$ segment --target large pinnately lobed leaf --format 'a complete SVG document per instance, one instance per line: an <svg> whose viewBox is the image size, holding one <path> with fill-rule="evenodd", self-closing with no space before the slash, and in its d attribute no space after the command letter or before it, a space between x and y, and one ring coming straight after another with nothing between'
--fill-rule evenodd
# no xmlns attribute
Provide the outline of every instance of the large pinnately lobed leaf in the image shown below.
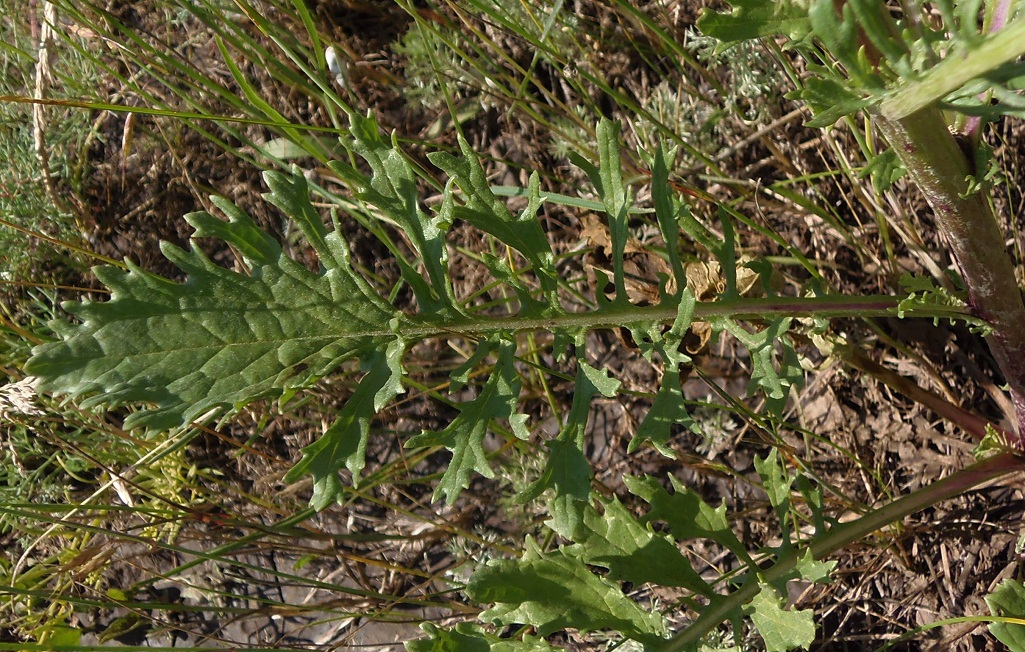
<svg viewBox="0 0 1025 652"><path fill-rule="evenodd" d="M248 215L220 197L212 200L230 219L226 222L205 213L192 213L185 218L196 230L195 237L216 237L226 242L242 255L248 274L215 265L195 246L188 251L163 242L161 252L188 275L184 283L173 282L129 264L127 271L108 266L95 268L98 279L112 291L109 301L64 302L63 308L81 321L76 324L55 322L51 325L61 339L36 347L25 369L42 379L42 389L72 397L89 396L83 406L143 403L145 408L129 416L125 425L165 428L192 421L212 411L223 411L260 397L279 395L287 389L306 385L344 361L387 346L404 317L375 293L349 266L347 245L336 231L328 232L310 202L304 177L267 171L268 200L289 211L319 255L322 269L315 274L285 255L276 241L259 229Z"/></svg>

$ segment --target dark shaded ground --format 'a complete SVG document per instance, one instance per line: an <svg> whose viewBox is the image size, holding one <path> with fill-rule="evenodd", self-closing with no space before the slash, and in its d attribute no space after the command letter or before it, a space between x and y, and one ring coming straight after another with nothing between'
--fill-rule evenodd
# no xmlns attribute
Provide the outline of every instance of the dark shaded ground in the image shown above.
<svg viewBox="0 0 1025 652"><path fill-rule="evenodd" d="M464 570L462 561L496 553L473 538L515 545L546 516L502 501L503 483L479 479L453 509L431 503L428 483L384 483L295 527L292 538L259 532L305 506L309 486L285 486L280 478L323 427L321 415L344 404L358 370L349 369L311 389L306 405L253 405L232 423L198 438L187 452L191 463L221 472L185 519L174 542L193 553L147 548L116 535L142 526L130 517L108 521L110 562L97 587L81 590L83 595L154 579L132 597L178 605L141 615L154 620L133 636L154 645L336 645L377 649L418 634L412 623L470 612L455 593L437 599ZM1003 579L1020 575L1016 545L1025 503L1016 483L985 487L923 512L844 551L832 584L792 587L793 607L816 610L817 650L872 650L911 628L942 619L989 613L981 599ZM741 199L738 209L820 263L827 282L846 292L896 291L897 270L889 268L870 200L829 176L801 190L810 201L833 208L836 228L791 200L761 190L776 180L841 168L837 152L857 152L845 131L822 133L801 127L803 115L779 93L738 99L763 115L749 124L725 112L707 144L719 170L688 160L679 180L718 198ZM818 366L788 412L794 426L780 436L827 488L827 510L842 520L970 464L973 445L961 431L873 378L820 355L809 339L800 351ZM158 253L158 239L187 247L190 228L179 216L206 206L212 190L239 204L276 238L286 236L286 221L258 197L265 189L257 172L197 133L162 118L138 118L132 152L121 151L124 117L100 115L82 200L91 212L87 242L104 256L128 257L150 271L177 279L181 274ZM716 504L725 498L739 535L756 546L778 535L763 494L746 481L755 477L753 457L768 452L769 434L738 416L710 413L705 437L681 429L670 444L680 457L672 461L649 449L628 456L626 449L661 373L615 332L596 332L588 340L592 356L624 383L624 394L593 405L587 452L603 488L625 499L623 473L673 474ZM981 339L962 328L883 319L872 328L852 321L831 326L881 364L970 410L1000 420L993 364ZM406 101L406 60L390 47L413 23L389 2L311 4L327 35L359 57L351 76L355 98L400 137L420 138L436 123L439 109ZM543 169L545 188L576 195L582 179L555 150L546 127L464 88L459 99L481 102L481 110L462 127L477 150L492 156L493 183L525 186L525 169ZM648 55L656 46L631 21L598 4L574 2L595 60L579 64L601 72L615 92L652 107L657 87L677 69ZM421 478L439 471L444 455L415 459L400 444L412 433L445 427L455 412L426 391L415 391L377 416L368 458ZM948 265L920 197L910 190L883 211L890 219L896 262L922 273L925 258L942 268ZM701 348L685 389L688 399L717 401L714 387L743 399L749 362L745 352L728 340ZM562 263L564 270L586 279L589 265L602 266L601 253L586 242L586 215L551 207L543 223L557 253L589 250ZM426 341L413 347L407 368L425 387L436 387L462 360L459 342ZM931 629L895 650L997 650L984 627L969 623ZM534 90L538 104L593 105L614 118L630 118L607 92L594 86L586 99L559 83L561 71L541 63L535 77L550 93ZM457 294L469 297L491 277L458 248L480 251L480 234L458 225L450 233ZM388 282L398 278L378 240L343 218L355 262ZM287 118L326 124L322 109L304 104L250 70ZM698 7L683 5L644 8L682 43ZM146 3L123 3L114 9L130 27L155 34L166 27ZM998 128L997 153L1015 173L1023 152L1017 124ZM430 608L317 589L312 581L334 582L363 591L435 601ZM544 395L528 392L524 409L548 436L558 428ZM246 541L237 551L197 565L168 581L157 577L228 541ZM493 26L479 24L517 62L530 65L531 48ZM785 249L748 229L740 237L744 254L784 256ZM1023 216L1021 191L1012 184L997 190L997 214ZM525 454L508 450L503 471L509 483L532 479ZM102 632L111 620L134 610L80 613L78 624ZM706 576L716 576L722 550L695 549ZM792 266L779 266L780 287L801 287L808 276ZM552 376L548 389L567 410L573 382ZM658 281L638 253L639 295ZM306 607L287 614L263 607L263 599ZM425 17L457 25L458 16L423 10ZM707 80L675 80L716 96ZM594 649L595 641L554 640L576 649ZM217 262L232 265L231 252L206 249ZM542 363L571 374L546 348ZM694 213L707 218L715 207L696 199ZM711 67L709 73L734 85L728 70ZM628 152L643 138L627 129ZM306 585L273 573L286 572L311 581ZM306 252L297 244L290 252L302 261ZM906 245L921 238L925 254ZM669 616L678 627L687 614ZM455 143L450 131L438 144ZM181 29L204 31L186 21ZM664 603L674 595L651 595Z"/></svg>

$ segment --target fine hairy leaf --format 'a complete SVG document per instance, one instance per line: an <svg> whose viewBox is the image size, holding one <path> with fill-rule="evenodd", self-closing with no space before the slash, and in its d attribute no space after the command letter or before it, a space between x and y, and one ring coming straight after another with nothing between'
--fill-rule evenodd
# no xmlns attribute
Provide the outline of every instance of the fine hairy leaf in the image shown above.
<svg viewBox="0 0 1025 652"><path fill-rule="evenodd" d="M142 403L148 406L128 416L125 426L173 427L199 418L213 410L221 411L307 384L335 368L340 362L384 347L395 338L389 325L404 322L404 316L381 299L349 266L347 246L336 231L326 235L315 228L314 220L298 220L308 239L325 252L322 273L314 273L284 255L279 244L258 228L249 216L223 199L214 202L230 218L227 223L202 212L185 216L199 237L218 237L240 252L249 271L248 275L215 265L196 247L186 251L165 242L161 247L164 255L188 275L186 283L178 284L129 264L127 272L110 266L95 268L96 277L112 291L106 302L67 302L62 306L82 323L53 322L52 327L62 339L36 347L25 369L43 380L41 389L76 397L89 396L83 406ZM265 173L276 203L287 202L303 212L312 211L304 178Z"/></svg>

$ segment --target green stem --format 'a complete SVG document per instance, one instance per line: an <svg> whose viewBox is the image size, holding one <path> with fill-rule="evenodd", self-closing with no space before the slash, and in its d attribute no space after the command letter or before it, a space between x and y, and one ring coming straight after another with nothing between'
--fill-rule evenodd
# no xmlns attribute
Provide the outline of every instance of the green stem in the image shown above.
<svg viewBox="0 0 1025 652"><path fill-rule="evenodd" d="M880 116L875 121L931 205L939 228L947 240L968 289L971 312L992 327L992 334L986 338L992 353L1009 387L1019 424L1017 446L1023 447L1022 428L1025 424L1025 328L1025 309L1010 258L1006 254L1005 237L992 211L985 193L968 191L972 176L964 155L951 135L939 110L928 108L896 121Z"/></svg>
<svg viewBox="0 0 1025 652"><path fill-rule="evenodd" d="M879 105L880 114L891 120L900 120L911 116L940 100L970 81L983 76L999 66L1009 62L1025 54L1025 19L1020 19L997 33L987 37L977 48L956 51L926 73L921 79L903 84Z"/></svg>
<svg viewBox="0 0 1025 652"><path fill-rule="evenodd" d="M592 329L627 327L658 322L672 323L680 310L677 305L639 306L627 305L595 311L559 314L545 317L495 316L475 316L454 323L450 321L436 323L425 319L411 320L402 324L397 331L402 337L412 340L449 334L484 335L521 331L583 328ZM857 296L832 295L817 297L762 297L696 303L693 316L693 321L710 321L720 318L743 320L765 320L783 317L862 318L893 316L902 297L887 295L871 295ZM964 309L937 306L926 309L903 311L906 317L953 319L972 319ZM359 337L387 337L395 335L392 330L359 331Z"/></svg>
<svg viewBox="0 0 1025 652"><path fill-rule="evenodd" d="M984 482L1025 468L1025 462L1014 453L1003 453L977 463L867 514L856 520L836 526L804 548L787 553L757 578L752 578L734 592L713 603L690 625L677 634L660 652L681 652L692 648L707 634L757 595L761 585L785 578L792 572L801 558L809 551L815 560L820 560L915 512L957 495Z"/></svg>

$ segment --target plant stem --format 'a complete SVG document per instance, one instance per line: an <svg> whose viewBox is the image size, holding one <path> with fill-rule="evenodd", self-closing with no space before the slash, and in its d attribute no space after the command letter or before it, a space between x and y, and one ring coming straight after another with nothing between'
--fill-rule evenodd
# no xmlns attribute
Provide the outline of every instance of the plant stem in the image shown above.
<svg viewBox="0 0 1025 652"><path fill-rule="evenodd" d="M969 182L972 176L964 155L951 135L939 110L928 108L896 121L878 115L876 122L932 206L938 227L947 240L969 291L969 305L973 314L987 323L993 331L986 339L1009 388L1018 423L1015 445L1023 448L1022 430L1025 420L1025 310L1012 264L1005 252L1004 236L993 214L987 196L981 191L968 194Z"/></svg>
<svg viewBox="0 0 1025 652"><path fill-rule="evenodd" d="M1012 453L1003 453L977 463L871 512L856 520L836 526L804 548L794 550L786 554L757 578L752 577L736 591L711 604L693 623L680 631L660 652L681 652L694 646L707 634L753 598L759 592L761 584L774 582L789 575L803 556L810 552L815 560L819 560L913 513L959 494L982 483L1012 472L1025 469L1025 460Z"/></svg>
<svg viewBox="0 0 1025 652"><path fill-rule="evenodd" d="M458 322L435 322L428 319L411 319L399 325L398 334L409 340L456 334L479 336L520 331L582 328L591 329L628 327L656 322L672 323L676 318L680 307L675 305L640 306L628 305L593 311L566 313L547 316L507 316L475 315ZM712 321L718 318L742 320L768 320L785 317L850 318L892 317L902 297L887 295L868 295L860 296L830 295L817 297L772 297L746 298L696 303L693 316L693 321ZM911 309L903 312L906 317L972 320L972 316L965 309L937 306L926 309ZM396 331L382 329L361 331L354 334L363 337L392 337Z"/></svg>

